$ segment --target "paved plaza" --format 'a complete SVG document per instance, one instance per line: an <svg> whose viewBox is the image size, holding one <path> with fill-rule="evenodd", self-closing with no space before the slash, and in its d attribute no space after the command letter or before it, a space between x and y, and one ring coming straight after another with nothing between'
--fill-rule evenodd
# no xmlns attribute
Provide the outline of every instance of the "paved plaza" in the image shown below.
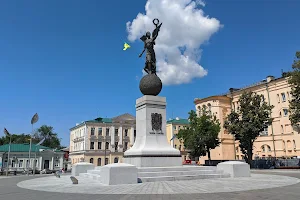
<svg viewBox="0 0 300 200"><path fill-rule="evenodd" d="M272 172L272 170L264 171L254 170L251 179L247 178L229 179L227 178L210 180L206 179L189 181L185 181L146 183L133 185L111 186L104 186L92 180L89 181L89 186L84 178L80 180L82 185L70 185L69 175L63 175L60 179L53 176L45 176L33 177L21 176L5 178L0 177L0 200L41 200L39 199L48 200L71 199L75 200L96 199L120 199L124 200L135 199L182 199L186 200L191 199L210 199L214 200L223 199L237 199L248 200L259 199L280 200L284 199L293 200L300 199L300 195L298 191L300 187L300 171L276 171Z"/></svg>

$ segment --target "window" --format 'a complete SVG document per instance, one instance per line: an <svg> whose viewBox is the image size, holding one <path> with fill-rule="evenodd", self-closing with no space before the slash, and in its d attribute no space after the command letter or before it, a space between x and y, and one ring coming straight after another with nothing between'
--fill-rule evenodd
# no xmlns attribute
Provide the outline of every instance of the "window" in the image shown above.
<svg viewBox="0 0 300 200"><path fill-rule="evenodd" d="M271 152L271 148L268 144L267 146L268 152Z"/></svg>
<svg viewBox="0 0 300 200"><path fill-rule="evenodd" d="M11 165L12 168L16 167L15 166L15 160L12 160Z"/></svg>
<svg viewBox="0 0 300 200"><path fill-rule="evenodd" d="M115 131L115 136L118 136L118 128L116 128Z"/></svg>
<svg viewBox="0 0 300 200"><path fill-rule="evenodd" d="M293 147L295 151L296 149L296 143L294 139L293 141Z"/></svg>
<svg viewBox="0 0 300 200"><path fill-rule="evenodd" d="M93 158L90 158L90 163L92 163L93 165L94 160L93 162Z"/></svg>
<svg viewBox="0 0 300 200"><path fill-rule="evenodd" d="M102 142L98 142L98 149L101 150L102 148Z"/></svg>
<svg viewBox="0 0 300 200"><path fill-rule="evenodd" d="M19 160L19 168L22 168L23 166L23 160Z"/></svg>
<svg viewBox="0 0 300 200"><path fill-rule="evenodd" d="M128 129L125 129L125 137L129 136L128 135Z"/></svg>
<svg viewBox="0 0 300 200"><path fill-rule="evenodd" d="M95 128L91 128L91 135L93 136L95 133Z"/></svg>
<svg viewBox="0 0 300 200"><path fill-rule="evenodd" d="M282 141L282 148L285 152L286 146L285 145L285 141Z"/></svg>
<svg viewBox="0 0 300 200"><path fill-rule="evenodd" d="M101 158L98 158L97 162L97 166L101 166Z"/></svg>
<svg viewBox="0 0 300 200"><path fill-rule="evenodd" d="M114 163L118 163L119 158L117 157L114 158Z"/></svg>
<svg viewBox="0 0 300 200"><path fill-rule="evenodd" d="M208 111L211 111L211 104L209 103L207 104L208 108Z"/></svg>
<svg viewBox="0 0 300 200"><path fill-rule="evenodd" d="M26 160L26 168L29 168L29 160Z"/></svg>
<svg viewBox="0 0 300 200"><path fill-rule="evenodd" d="M265 147L264 144L261 148L262 152L265 152Z"/></svg>
<svg viewBox="0 0 300 200"><path fill-rule="evenodd" d="M281 93L282 101L283 102L287 101L286 100L286 98L285 93Z"/></svg>
<svg viewBox="0 0 300 200"><path fill-rule="evenodd" d="M106 142L105 145L105 147L108 151L109 147L109 142Z"/></svg>
<svg viewBox="0 0 300 200"><path fill-rule="evenodd" d="M282 124L281 127L281 133L284 134L284 128Z"/></svg>
<svg viewBox="0 0 300 200"><path fill-rule="evenodd" d="M280 98L278 93L277 95L277 100L279 104L280 102Z"/></svg>
<svg viewBox="0 0 300 200"><path fill-rule="evenodd" d="M109 136L109 128L106 128L106 136Z"/></svg>
<svg viewBox="0 0 300 200"><path fill-rule="evenodd" d="M93 150L94 148L94 142L91 142L90 145L90 149Z"/></svg>
<svg viewBox="0 0 300 200"><path fill-rule="evenodd" d="M283 109L284 115L285 116L289 115L288 114L288 109Z"/></svg>
<svg viewBox="0 0 300 200"><path fill-rule="evenodd" d="M128 142L125 142L124 145L124 149L122 150L126 151L128 147Z"/></svg>
<svg viewBox="0 0 300 200"><path fill-rule="evenodd" d="M106 166L109 162L108 163L108 158L105 158L105 164Z"/></svg>
<svg viewBox="0 0 300 200"><path fill-rule="evenodd" d="M118 152L118 142L115 142L115 152Z"/></svg>
<svg viewBox="0 0 300 200"><path fill-rule="evenodd" d="M55 160L55 167L59 167L59 160Z"/></svg>
<svg viewBox="0 0 300 200"><path fill-rule="evenodd" d="M102 127L98 128L98 135L102 135L102 128L100 128Z"/></svg>

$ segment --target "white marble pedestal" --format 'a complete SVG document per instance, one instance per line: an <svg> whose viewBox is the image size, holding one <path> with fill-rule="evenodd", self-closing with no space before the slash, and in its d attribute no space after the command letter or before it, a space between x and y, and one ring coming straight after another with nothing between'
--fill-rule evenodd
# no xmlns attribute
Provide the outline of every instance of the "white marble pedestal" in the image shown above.
<svg viewBox="0 0 300 200"><path fill-rule="evenodd" d="M124 154L124 158L123 162L134 165L138 167L163 167L182 166L182 161L181 156L179 150L175 149L168 143L166 135L166 98L164 97L146 95L136 100L136 140L133 146L128 150Z"/></svg>

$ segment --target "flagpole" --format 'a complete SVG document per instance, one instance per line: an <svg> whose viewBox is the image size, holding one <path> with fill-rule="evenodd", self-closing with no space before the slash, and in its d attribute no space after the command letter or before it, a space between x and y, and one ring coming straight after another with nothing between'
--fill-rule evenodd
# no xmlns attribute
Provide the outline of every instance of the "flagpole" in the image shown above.
<svg viewBox="0 0 300 200"><path fill-rule="evenodd" d="M8 156L8 161L6 173L6 176L8 176L9 164L10 158L11 144L11 135L8 137L10 138L9 143Z"/></svg>
<svg viewBox="0 0 300 200"><path fill-rule="evenodd" d="M6 172L6 176L8 176L8 172L9 166L10 157L11 143L11 136L9 132L8 132L6 128L4 128L4 133L8 138L9 136L9 143L8 156L7 165Z"/></svg>

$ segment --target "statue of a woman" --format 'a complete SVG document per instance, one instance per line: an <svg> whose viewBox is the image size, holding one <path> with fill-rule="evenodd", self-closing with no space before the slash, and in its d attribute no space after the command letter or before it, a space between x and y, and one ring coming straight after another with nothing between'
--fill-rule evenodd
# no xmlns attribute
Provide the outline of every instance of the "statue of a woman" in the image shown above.
<svg viewBox="0 0 300 200"><path fill-rule="evenodd" d="M149 32L148 32L140 38L144 43L144 48L142 52L139 56L140 57L142 56L146 49L146 61L144 69L148 74L156 74L156 59L154 47L155 43L155 39L157 38L158 34L159 31L162 24L162 22L159 26L159 20L154 18L153 23L156 27L153 31L152 34L152 39L151 37L151 33Z"/></svg>

